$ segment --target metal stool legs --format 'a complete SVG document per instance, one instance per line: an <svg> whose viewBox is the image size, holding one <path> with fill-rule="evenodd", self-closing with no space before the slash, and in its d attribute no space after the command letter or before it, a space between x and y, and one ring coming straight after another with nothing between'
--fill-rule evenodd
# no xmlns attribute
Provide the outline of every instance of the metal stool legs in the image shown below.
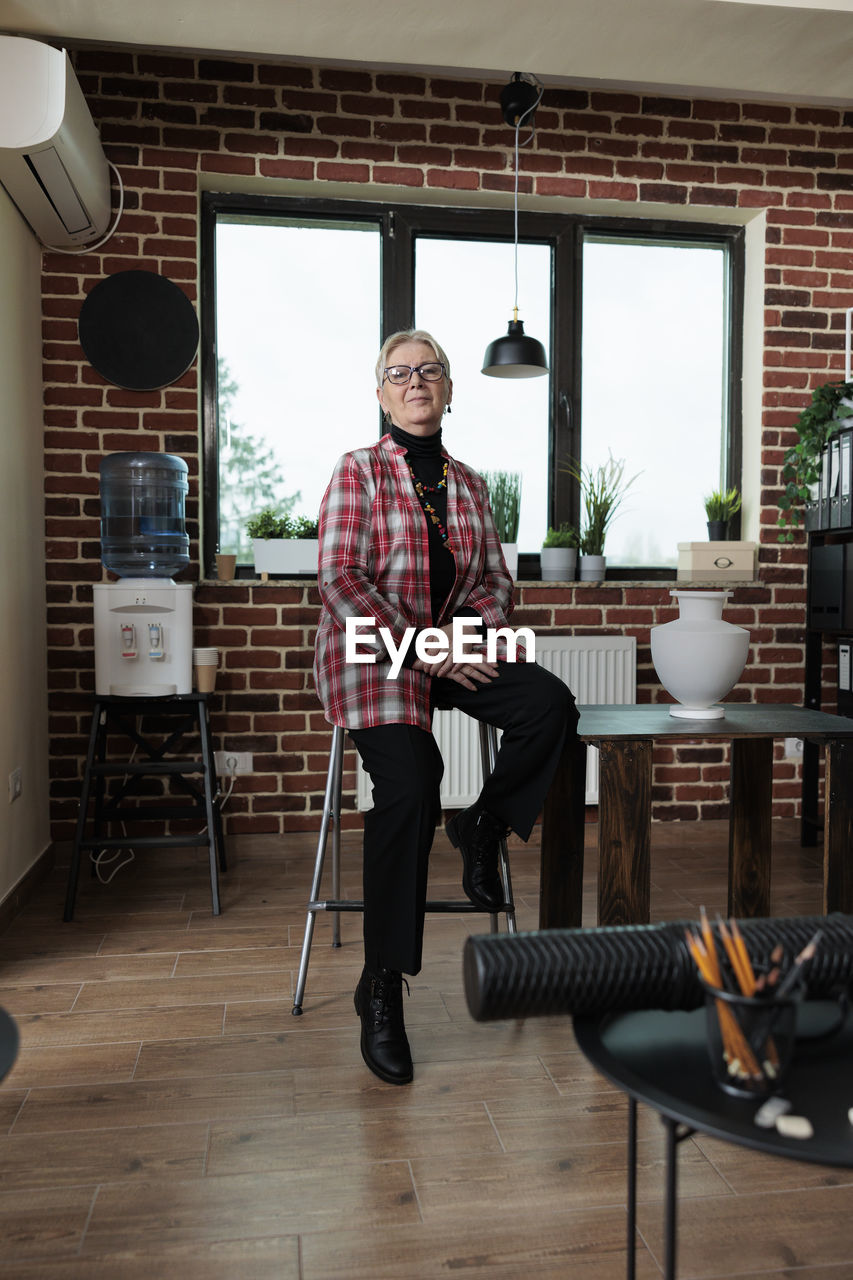
<svg viewBox="0 0 853 1280"><path fill-rule="evenodd" d="M507 931L513 933L517 932L508 852L506 839L502 837L499 843L499 870L503 889ZM482 775L484 781L490 776L495 766L498 748L497 732L494 726L479 721L479 729ZM490 932L495 933L499 932L498 913L490 913Z"/></svg>
<svg viewBox="0 0 853 1280"><path fill-rule="evenodd" d="M317 911L331 911L333 915L332 946L340 947L340 911L363 912L363 900L340 899L340 828L343 758L346 729L336 725L333 730L323 810L299 969L292 1009L293 1016L301 1015ZM503 913L506 917L508 933L516 933L515 911L506 839L499 842L499 868L504 894ZM483 779L487 778L493 770L498 751L497 732L493 726L481 723L479 727ZM482 909L467 901L441 901L426 902L426 911L441 913L482 913ZM332 896L328 899L319 899L330 826L332 833ZM498 932L500 912L490 913L491 932Z"/></svg>

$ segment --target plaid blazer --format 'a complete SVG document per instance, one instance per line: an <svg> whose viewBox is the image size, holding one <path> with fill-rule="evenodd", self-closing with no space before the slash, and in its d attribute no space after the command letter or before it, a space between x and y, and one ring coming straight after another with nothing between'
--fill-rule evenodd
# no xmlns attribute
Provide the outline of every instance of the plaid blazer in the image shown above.
<svg viewBox="0 0 853 1280"><path fill-rule="evenodd" d="M432 676L403 666L395 680L387 679L390 664L377 628L387 626L398 646L408 625L420 629L431 626L427 526L405 459L405 448L395 443L389 433L375 445L344 454L337 463L321 505L318 579L322 605L315 645L314 682L328 722L352 729L399 722L431 728L430 687ZM482 477L444 452L448 460L448 529L456 560L456 581L436 624L443 625L462 607L472 607L488 627L506 626L513 607L513 582L505 564ZM345 662L345 623L350 616L375 618L377 661L373 664ZM369 651L360 639L359 652Z"/></svg>

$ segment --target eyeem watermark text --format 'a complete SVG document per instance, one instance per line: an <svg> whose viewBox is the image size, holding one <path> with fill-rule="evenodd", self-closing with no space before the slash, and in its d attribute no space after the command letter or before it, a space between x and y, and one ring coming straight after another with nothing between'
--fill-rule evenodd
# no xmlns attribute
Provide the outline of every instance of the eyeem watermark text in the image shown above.
<svg viewBox="0 0 853 1280"><path fill-rule="evenodd" d="M527 661L535 661L535 636L530 628L486 628L486 648L483 654L479 620L472 617L455 617L452 622L452 645L445 633L437 628L426 628L417 633L414 626L407 627L398 646L389 628L379 626L378 634L391 659L387 679L397 678L414 637L416 657L426 663L441 661L452 650L453 661L459 663L495 663L499 643L505 646L505 661L516 662L518 643L524 644ZM347 617L345 625L345 661L355 663L373 663L377 661L376 646L376 618L369 617ZM373 645L373 652L359 652L359 645Z"/></svg>

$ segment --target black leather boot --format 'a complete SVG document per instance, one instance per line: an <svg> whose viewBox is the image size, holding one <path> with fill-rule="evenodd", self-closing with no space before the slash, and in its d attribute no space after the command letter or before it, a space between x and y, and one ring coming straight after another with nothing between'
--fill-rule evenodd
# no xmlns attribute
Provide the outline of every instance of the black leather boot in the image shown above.
<svg viewBox="0 0 853 1280"><path fill-rule="evenodd" d="M503 889L498 869L499 853L499 841L507 835L507 828L499 819L477 804L451 818L446 825L446 832L454 847L460 850L463 861L462 888L471 902L482 909L493 912L500 910L504 904Z"/></svg>
<svg viewBox="0 0 853 1280"><path fill-rule="evenodd" d="M361 1019L361 1052L366 1065L383 1081L394 1084L407 1084L413 1079L413 1065L403 1019L402 994L403 977L399 972L383 969L371 973L365 965L354 995L355 1010Z"/></svg>

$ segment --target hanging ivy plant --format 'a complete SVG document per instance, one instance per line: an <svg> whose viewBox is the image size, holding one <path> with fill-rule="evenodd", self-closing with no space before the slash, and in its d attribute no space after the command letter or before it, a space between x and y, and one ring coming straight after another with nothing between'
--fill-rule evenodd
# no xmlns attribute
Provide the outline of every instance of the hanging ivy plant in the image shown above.
<svg viewBox="0 0 853 1280"><path fill-rule="evenodd" d="M814 390L810 404L803 411L795 425L800 439L785 454L782 467L782 480L785 487L779 502L779 542L793 542L795 530L800 526L800 507L812 496L809 488L820 481L821 452L825 443L844 426L853 423L853 382L826 383Z"/></svg>

